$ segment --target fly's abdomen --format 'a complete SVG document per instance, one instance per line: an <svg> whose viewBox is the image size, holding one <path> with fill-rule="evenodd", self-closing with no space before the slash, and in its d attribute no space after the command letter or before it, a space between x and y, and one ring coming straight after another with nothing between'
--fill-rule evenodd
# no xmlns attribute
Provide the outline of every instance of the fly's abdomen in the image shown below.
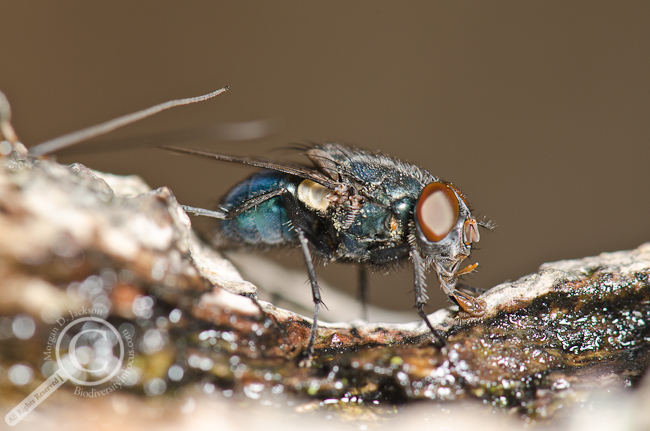
<svg viewBox="0 0 650 431"><path fill-rule="evenodd" d="M221 221L221 230L224 236L232 241L252 245L282 245L296 240L295 232L291 231L289 220L282 196L275 196L250 208L233 218ZM226 196L222 204L226 209L231 210L241 206L254 197L280 189L294 187L285 173L275 171L265 170L257 173L235 186Z"/></svg>

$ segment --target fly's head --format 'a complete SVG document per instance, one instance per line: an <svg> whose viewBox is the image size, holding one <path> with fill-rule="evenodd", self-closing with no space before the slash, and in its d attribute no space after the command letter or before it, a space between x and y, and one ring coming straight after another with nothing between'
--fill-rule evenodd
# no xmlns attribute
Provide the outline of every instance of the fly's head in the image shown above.
<svg viewBox="0 0 650 431"><path fill-rule="evenodd" d="M461 262L470 255L473 243L478 242L480 238L478 227L478 223L470 211L464 196L457 188L450 184L441 182L433 182L425 186L418 198L415 209L415 241L427 261L432 263L437 273L443 291L448 295L456 297L455 292L458 276L473 271L479 264L475 264L460 269Z"/></svg>

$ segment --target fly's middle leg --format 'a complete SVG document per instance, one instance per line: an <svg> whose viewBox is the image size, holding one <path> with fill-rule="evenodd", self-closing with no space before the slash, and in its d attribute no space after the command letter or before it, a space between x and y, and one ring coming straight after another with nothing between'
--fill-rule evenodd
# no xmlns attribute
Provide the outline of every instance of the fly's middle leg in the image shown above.
<svg viewBox="0 0 650 431"><path fill-rule="evenodd" d="M360 265L358 268L358 298L361 304L362 310L362 319L367 320L368 316L367 315L368 306L367 295L367 269L363 266Z"/></svg>
<svg viewBox="0 0 650 431"><path fill-rule="evenodd" d="M321 297L311 253L310 246L318 249L323 252L327 252L327 246L319 241L313 234L307 221L295 196L287 190L282 196L287 212L297 236L307 269L312 292L312 296L314 304L314 316L307 347L300 362L300 366L310 366L314 352L314 347L318 325L318 316L320 304L323 304Z"/></svg>
<svg viewBox="0 0 650 431"><path fill-rule="evenodd" d="M312 294L314 305L314 309L313 322L311 328L310 335L307 348L301 365L309 365L314 352L314 346L318 324L318 314L320 305L322 301L313 263L309 247L309 243L304 233L301 229L297 228L296 230L299 238L301 248L305 261L309 277L312 290Z"/></svg>

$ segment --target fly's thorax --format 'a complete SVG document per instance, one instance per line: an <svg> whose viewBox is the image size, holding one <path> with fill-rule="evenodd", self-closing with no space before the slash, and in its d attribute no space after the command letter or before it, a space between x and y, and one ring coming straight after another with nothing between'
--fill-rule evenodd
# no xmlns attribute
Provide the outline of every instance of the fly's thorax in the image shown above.
<svg viewBox="0 0 650 431"><path fill-rule="evenodd" d="M391 216L388 222L388 227L391 233L391 237L395 240L406 238L410 221L414 213L415 200L410 197L404 196L394 201L391 205Z"/></svg>

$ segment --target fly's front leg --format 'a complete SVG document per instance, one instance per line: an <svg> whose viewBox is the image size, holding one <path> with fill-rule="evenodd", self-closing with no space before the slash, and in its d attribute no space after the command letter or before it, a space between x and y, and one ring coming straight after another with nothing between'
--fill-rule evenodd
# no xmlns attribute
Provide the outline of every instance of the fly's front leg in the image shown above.
<svg viewBox="0 0 650 431"><path fill-rule="evenodd" d="M471 296L465 293L456 290L449 295L458 303L458 304L463 311L467 313L472 317L480 317L484 315L487 307L486 302L480 299Z"/></svg>
<svg viewBox="0 0 650 431"><path fill-rule="evenodd" d="M418 313L430 330L435 340L435 344L439 347L445 346L445 339L443 335L432 326L424 309L427 304L428 297L426 293L425 272L424 263L419 253L414 246L411 250L411 257L414 263L415 285L415 303Z"/></svg>
<svg viewBox="0 0 650 431"><path fill-rule="evenodd" d="M449 292L449 296L453 298L464 312L469 314L472 317L480 317L484 315L486 310L487 305L484 301L462 292L455 288ZM467 274L473 272L478 265L478 263L474 263L456 273L456 277L460 275Z"/></svg>
<svg viewBox="0 0 650 431"><path fill-rule="evenodd" d="M461 290L465 293L472 295L479 295L483 293L485 293L486 289L478 287L471 286L463 283L458 282L456 285L456 290Z"/></svg>

